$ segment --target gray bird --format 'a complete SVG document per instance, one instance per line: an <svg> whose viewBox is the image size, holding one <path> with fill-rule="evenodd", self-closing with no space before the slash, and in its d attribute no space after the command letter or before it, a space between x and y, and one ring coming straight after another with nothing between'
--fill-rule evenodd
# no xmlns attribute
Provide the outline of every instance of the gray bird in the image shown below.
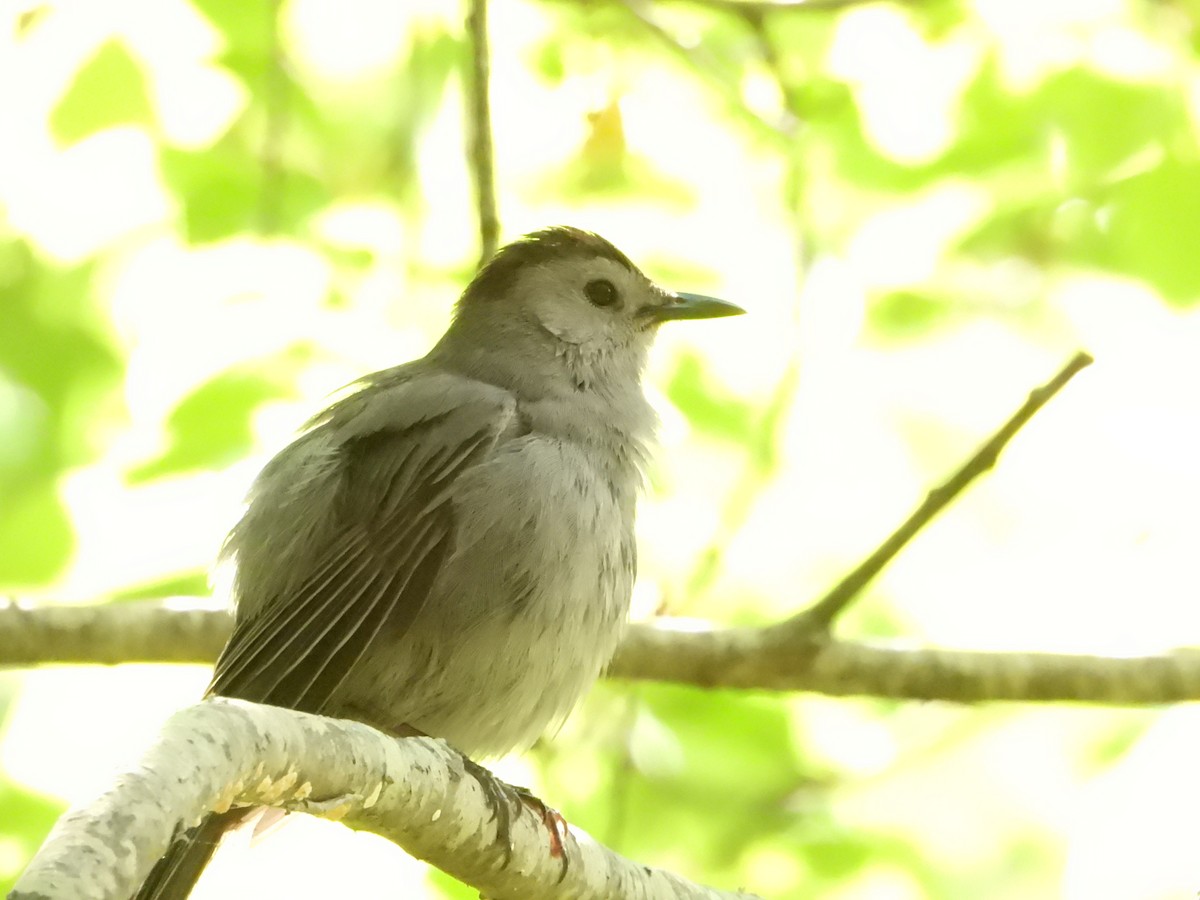
<svg viewBox="0 0 1200 900"><path fill-rule="evenodd" d="M310 421L307 431L267 464L252 487L244 516L229 535L224 552L236 562L234 630L216 665L208 693L361 721L391 734L441 737L468 756L493 756L529 746L550 724L562 721L611 658L623 628L635 575L634 509L656 420L639 382L658 325L667 320L737 315L742 309L711 297L670 292L652 283L624 254L598 235L565 226L541 230L501 249L464 290L448 331L424 358L363 377L359 390ZM211 816L164 855L138 894L138 898L185 898L213 851L216 839L243 815L236 811Z"/></svg>

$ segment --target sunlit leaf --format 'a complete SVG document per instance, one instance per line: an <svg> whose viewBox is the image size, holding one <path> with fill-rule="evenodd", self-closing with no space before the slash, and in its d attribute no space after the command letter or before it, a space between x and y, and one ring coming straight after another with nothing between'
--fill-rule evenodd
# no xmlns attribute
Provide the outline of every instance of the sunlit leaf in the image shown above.
<svg viewBox="0 0 1200 900"><path fill-rule="evenodd" d="M1103 262L1118 270L1149 280L1170 302L1190 305L1200 299L1200 266L1196 265L1196 249L1200 244L1200 217L1195 213L1200 207L1200 162L1169 159L1150 171L1132 177L1116 185L1111 192Z"/></svg>
<svg viewBox="0 0 1200 900"><path fill-rule="evenodd" d="M60 573L70 557L75 541L69 515L58 496L55 481L39 479L20 485L6 484L0 517L0 584L27 586L47 583Z"/></svg>
<svg viewBox="0 0 1200 900"><path fill-rule="evenodd" d="M29 857L41 845L47 832L64 810L64 804L23 789L18 785L6 781L0 776L0 809L4 809L4 815L0 817L0 843L13 842L10 846L24 856ZM20 870L0 869L0 891L6 894L12 887Z"/></svg>
<svg viewBox="0 0 1200 900"><path fill-rule="evenodd" d="M624 830L619 843L636 845L644 855L669 854L676 847L687 846L712 869L735 866L745 849L767 835L785 830L792 819L787 807L788 798L805 780L791 747L787 717L779 705L761 699L667 686L647 686L640 694L646 708L672 734L685 759L685 767L677 772L620 772L619 802L625 805Z"/></svg>
<svg viewBox="0 0 1200 900"><path fill-rule="evenodd" d="M109 599L114 602L149 600L175 596L185 597L192 596L203 596L209 594L209 577L206 571L200 571L176 574L150 583L137 585L113 593Z"/></svg>
<svg viewBox="0 0 1200 900"><path fill-rule="evenodd" d="M4 326L0 328L0 382L28 399L6 420L9 453L0 456L0 584L29 585L50 582L67 562L74 544L73 528L58 494L56 479L66 469L90 459L96 452L92 434L99 411L104 411L122 370L114 349L104 335L92 304L89 267L62 270L33 264L27 245L16 241L6 245L6 276L3 293L0 297Z"/></svg>
<svg viewBox="0 0 1200 900"><path fill-rule="evenodd" d="M750 405L723 390L706 375L703 361L693 353L682 357L666 389L666 394L695 427L711 436L741 443L751 434L756 424L755 412Z"/></svg>
<svg viewBox="0 0 1200 900"><path fill-rule="evenodd" d="M51 113L50 125L55 137L63 144L71 144L105 128L127 124L154 125L155 117L147 93L145 79L139 64L120 41L112 40L103 44L76 74L71 86Z"/></svg>
<svg viewBox="0 0 1200 900"><path fill-rule="evenodd" d="M907 291L899 291L888 294L873 301L868 308L869 321L873 330L885 336L907 338L918 336L944 322L954 314L954 307L944 300L925 294Z"/></svg>
<svg viewBox="0 0 1200 900"><path fill-rule="evenodd" d="M257 82L268 74L271 61L278 58L275 35L276 23L276 6L244 3L237 0L192 0L192 4L221 32L224 39L224 50L221 57L226 66L251 82Z"/></svg>
<svg viewBox="0 0 1200 900"><path fill-rule="evenodd" d="M241 138L232 133L203 154L165 149L161 160L164 176L182 201L187 235L191 241L199 243L217 240L247 231L294 232L301 223L327 203L328 196L323 185L305 172L277 168L275 164L258 158L247 148L240 146Z"/></svg>
<svg viewBox="0 0 1200 900"><path fill-rule="evenodd" d="M1154 84L1136 84L1108 79L1086 69L1077 68L1052 77L1029 99L1030 113L1041 122L1049 139L1062 141L1066 181L1077 185L1091 183L1107 175L1116 167L1148 147L1162 148L1188 126L1185 111L1178 96Z"/></svg>
<svg viewBox="0 0 1200 900"><path fill-rule="evenodd" d="M131 484L181 472L227 465L244 456L253 446L251 417L260 405L269 400L289 396L290 390L278 377L248 367L234 369L217 376L192 392L173 410L167 422L171 443L161 456L134 469L127 475Z"/></svg>

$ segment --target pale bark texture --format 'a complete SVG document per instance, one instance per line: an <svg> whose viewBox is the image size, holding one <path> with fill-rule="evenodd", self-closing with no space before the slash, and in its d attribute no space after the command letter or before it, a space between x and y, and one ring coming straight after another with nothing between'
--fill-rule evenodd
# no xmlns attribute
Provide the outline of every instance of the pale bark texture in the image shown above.
<svg viewBox="0 0 1200 900"><path fill-rule="evenodd" d="M633 863L573 830L563 843L568 865L552 851L550 833L539 817L521 803L512 807L511 853L497 837L497 822L481 782L443 741L421 738L394 739L361 724L218 698L184 709L166 723L158 740L137 767L123 774L106 793L62 817L9 896L11 900L127 900L177 833L197 823L206 812L226 810L233 804L266 805L312 813L384 836L493 898L573 898L577 900L716 900L752 897L695 885L674 874Z"/></svg>

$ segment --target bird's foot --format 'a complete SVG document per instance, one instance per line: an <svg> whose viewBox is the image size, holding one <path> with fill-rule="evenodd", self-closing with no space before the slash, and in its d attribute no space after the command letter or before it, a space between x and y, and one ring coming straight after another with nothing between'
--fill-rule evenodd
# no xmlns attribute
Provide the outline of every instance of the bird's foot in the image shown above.
<svg viewBox="0 0 1200 900"><path fill-rule="evenodd" d="M522 804L536 815L549 834L551 858L561 858L562 867L559 878L560 883L565 877L569 867L569 857L566 851L565 840L571 835L568 823L559 811L550 807L525 787L509 786L516 794Z"/></svg>
<svg viewBox="0 0 1200 900"><path fill-rule="evenodd" d="M502 846L504 853L504 867L510 862L513 849L512 836L512 824L515 816L523 807L529 809L549 832L551 857L561 859L560 882L565 877L569 867L569 856L566 850L565 839L571 835L565 818L526 788L511 785L499 779L488 770L464 756L464 768L480 785L497 826L497 842Z"/></svg>

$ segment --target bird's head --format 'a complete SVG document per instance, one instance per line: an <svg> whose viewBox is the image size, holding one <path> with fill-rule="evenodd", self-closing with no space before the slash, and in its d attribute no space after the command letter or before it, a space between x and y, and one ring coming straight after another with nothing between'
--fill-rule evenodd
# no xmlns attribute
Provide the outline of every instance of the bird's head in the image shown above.
<svg viewBox="0 0 1200 900"><path fill-rule="evenodd" d="M447 340L481 358L499 354L550 377L563 373L579 389L601 386L612 380L636 382L658 325L673 319L721 317L743 313L741 308L715 298L669 291L653 283L615 246L595 233L561 226L535 232L502 248L471 282L460 299Z"/></svg>

